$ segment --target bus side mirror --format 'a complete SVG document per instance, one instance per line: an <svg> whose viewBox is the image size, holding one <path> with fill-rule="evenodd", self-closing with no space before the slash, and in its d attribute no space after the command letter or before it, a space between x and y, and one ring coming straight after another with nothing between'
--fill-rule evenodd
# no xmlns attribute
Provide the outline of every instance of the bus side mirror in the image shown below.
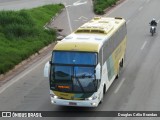
<svg viewBox="0 0 160 120"><path fill-rule="evenodd" d="M101 78L101 68L100 63L96 66L95 71L96 79L100 80Z"/></svg>
<svg viewBox="0 0 160 120"><path fill-rule="evenodd" d="M44 71L44 77L49 77L49 72L50 66L50 62L49 61L45 64Z"/></svg>

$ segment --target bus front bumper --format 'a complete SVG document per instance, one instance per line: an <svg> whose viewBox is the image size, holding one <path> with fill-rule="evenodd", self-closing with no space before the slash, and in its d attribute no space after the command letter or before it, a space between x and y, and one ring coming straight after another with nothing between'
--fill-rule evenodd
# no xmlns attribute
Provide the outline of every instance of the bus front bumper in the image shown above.
<svg viewBox="0 0 160 120"><path fill-rule="evenodd" d="M68 100L55 98L51 97L51 103L57 105L66 106L70 106L85 107L97 107L99 103L98 99L92 100Z"/></svg>

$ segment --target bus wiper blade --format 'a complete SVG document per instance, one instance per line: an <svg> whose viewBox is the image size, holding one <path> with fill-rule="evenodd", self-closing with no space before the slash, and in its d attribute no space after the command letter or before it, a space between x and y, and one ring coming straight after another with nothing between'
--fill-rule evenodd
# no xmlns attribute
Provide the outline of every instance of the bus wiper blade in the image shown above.
<svg viewBox="0 0 160 120"><path fill-rule="evenodd" d="M91 78L92 76L93 75L88 75L84 74L80 76L77 77L80 78Z"/></svg>
<svg viewBox="0 0 160 120"><path fill-rule="evenodd" d="M81 83L82 82L80 82L78 77L75 77L78 82L79 85L83 93L85 93L85 92Z"/></svg>

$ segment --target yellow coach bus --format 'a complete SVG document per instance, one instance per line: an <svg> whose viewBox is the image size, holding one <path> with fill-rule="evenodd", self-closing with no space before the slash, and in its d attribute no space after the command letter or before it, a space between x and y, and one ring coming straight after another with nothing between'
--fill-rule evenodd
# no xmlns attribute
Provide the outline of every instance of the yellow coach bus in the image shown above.
<svg viewBox="0 0 160 120"><path fill-rule="evenodd" d="M80 27L75 31L56 44L52 52L51 61L47 62L44 69L44 76L49 77L50 87L50 91L51 103L53 104L67 106L74 106L93 107L97 107L99 103L103 102L103 97L105 93L111 85L114 80L118 78L120 70L123 66L125 55L127 38L126 40L126 36L127 32L126 27L126 23L124 19L117 17L113 18L109 17L96 17L91 20Z"/></svg>

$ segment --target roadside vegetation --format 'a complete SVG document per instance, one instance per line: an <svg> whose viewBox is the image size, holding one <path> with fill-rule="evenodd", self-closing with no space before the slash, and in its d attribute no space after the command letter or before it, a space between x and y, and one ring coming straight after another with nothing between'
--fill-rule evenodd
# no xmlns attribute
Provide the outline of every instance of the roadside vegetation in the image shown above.
<svg viewBox="0 0 160 120"><path fill-rule="evenodd" d="M30 56L35 53L39 51L40 49L54 41L56 37L56 34L54 30L45 30L43 26L48 22L50 21L50 19L64 7L61 3L56 5L48 5L32 9L27 10L13 11L0 11L0 74L3 74L11 69L16 65Z"/></svg>
<svg viewBox="0 0 160 120"><path fill-rule="evenodd" d="M94 5L93 6L94 12L97 14L101 14L99 15L104 14L104 10L109 7L113 5L115 5L118 0L93 0Z"/></svg>

